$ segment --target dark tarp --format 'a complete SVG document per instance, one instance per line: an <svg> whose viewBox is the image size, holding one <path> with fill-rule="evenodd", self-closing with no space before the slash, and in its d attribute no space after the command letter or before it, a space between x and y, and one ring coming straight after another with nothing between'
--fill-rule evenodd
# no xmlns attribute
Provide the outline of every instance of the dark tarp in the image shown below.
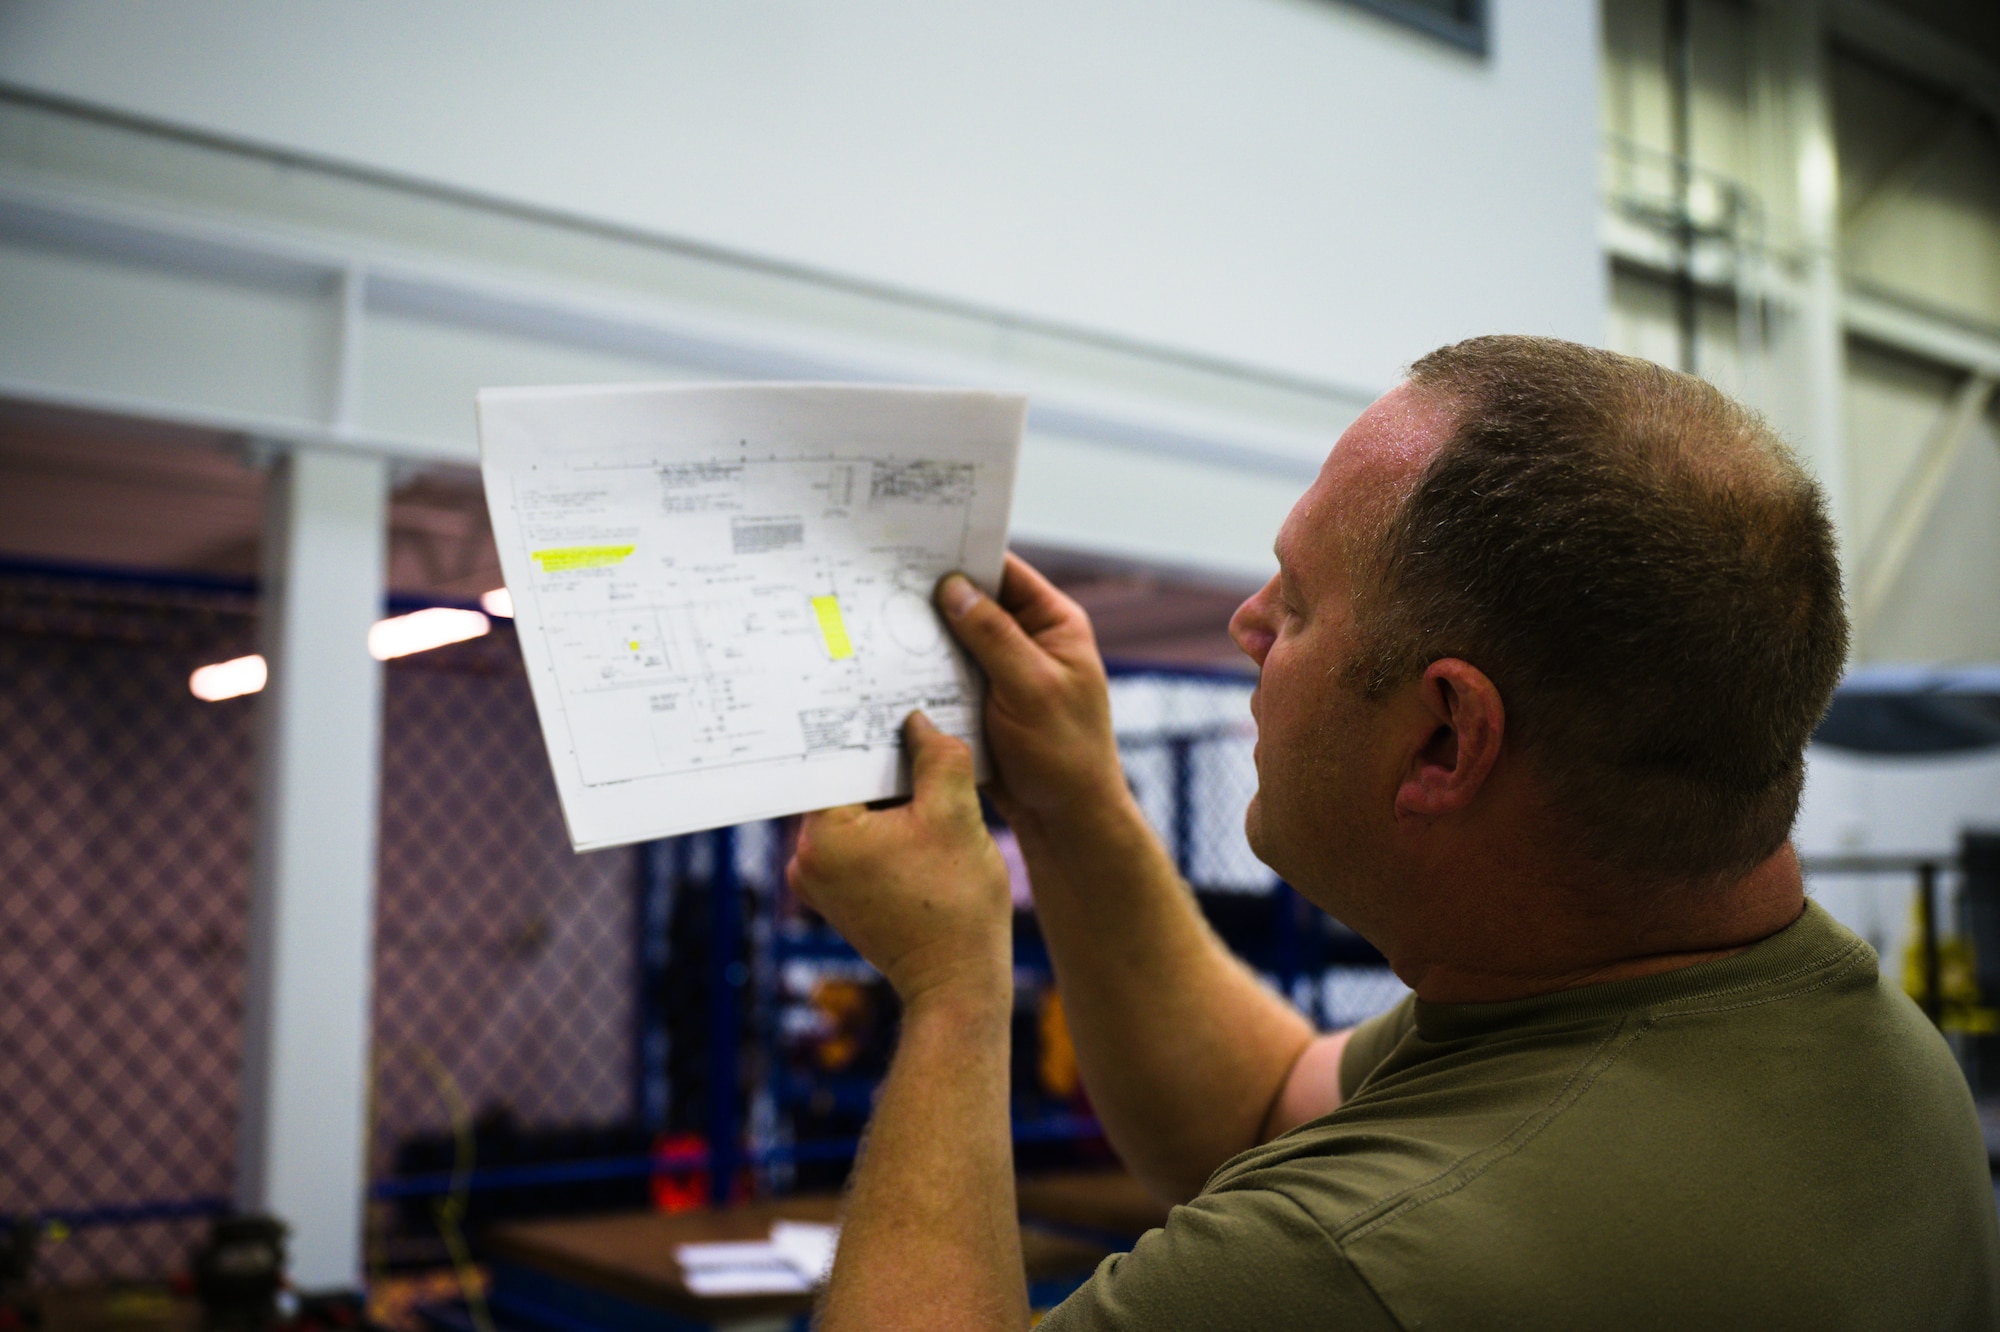
<svg viewBox="0 0 2000 1332"><path fill-rule="evenodd" d="M1932 690L1893 692L1842 687L1814 735L1814 743L1862 753L1907 756L1969 753L2000 747L2000 694Z"/></svg>

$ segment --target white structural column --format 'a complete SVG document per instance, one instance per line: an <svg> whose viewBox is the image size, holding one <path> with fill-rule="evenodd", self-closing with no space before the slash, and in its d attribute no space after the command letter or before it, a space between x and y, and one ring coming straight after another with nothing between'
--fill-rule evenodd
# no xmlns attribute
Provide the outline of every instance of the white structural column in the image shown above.
<svg viewBox="0 0 2000 1332"><path fill-rule="evenodd" d="M1839 248L1839 186L1829 69L1828 32L1821 0L1766 0L1760 10L1762 119L1774 182L1789 183L1789 222L1783 240L1793 259L1788 296L1776 330L1773 367L1781 381L1771 395L1776 418L1798 445L1826 489L1849 565L1853 549L1844 430L1845 338Z"/></svg>
<svg viewBox="0 0 2000 1332"><path fill-rule="evenodd" d="M367 653L366 633L383 605L388 463L380 457L295 446L274 466L266 508L263 649L271 670L260 708L258 814L248 950L237 1190L239 1206L276 1215L291 1227L290 1270L294 1285L305 1292L358 1287L360 1276L381 731L381 667Z"/></svg>

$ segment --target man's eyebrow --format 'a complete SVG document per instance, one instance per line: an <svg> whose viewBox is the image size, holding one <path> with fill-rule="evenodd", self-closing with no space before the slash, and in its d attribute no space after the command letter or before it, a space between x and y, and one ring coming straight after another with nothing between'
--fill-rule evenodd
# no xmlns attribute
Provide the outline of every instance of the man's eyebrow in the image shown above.
<svg viewBox="0 0 2000 1332"><path fill-rule="evenodd" d="M1272 551L1280 574L1289 579L1295 579L1297 575L1296 565L1288 556L1289 545L1285 539L1284 535L1280 534L1273 544Z"/></svg>

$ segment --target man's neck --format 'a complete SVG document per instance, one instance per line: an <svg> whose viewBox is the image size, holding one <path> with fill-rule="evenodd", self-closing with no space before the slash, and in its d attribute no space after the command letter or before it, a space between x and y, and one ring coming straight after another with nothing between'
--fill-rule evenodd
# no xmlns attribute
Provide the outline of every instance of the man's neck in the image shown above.
<svg viewBox="0 0 2000 1332"><path fill-rule="evenodd" d="M1389 958L1398 975L1427 1002L1454 1003L1500 1002L1681 969L1737 953L1792 924L1804 909L1803 880L1790 844L1732 884L1679 890L1650 889L1624 895L1600 882L1584 893L1541 883L1520 898L1521 906L1477 937L1447 936L1430 950L1396 949ZM1611 910L1606 904L1623 900L1637 909ZM1490 908L1483 920L1497 922Z"/></svg>

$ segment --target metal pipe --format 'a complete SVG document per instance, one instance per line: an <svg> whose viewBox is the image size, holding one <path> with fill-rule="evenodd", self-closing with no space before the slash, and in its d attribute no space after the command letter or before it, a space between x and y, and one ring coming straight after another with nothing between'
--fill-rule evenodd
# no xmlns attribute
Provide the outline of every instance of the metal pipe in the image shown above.
<svg viewBox="0 0 2000 1332"><path fill-rule="evenodd" d="M1665 7L1666 46L1671 117L1673 172L1674 228L1677 262L1675 277L1676 314L1679 337L1679 366L1687 374L1698 374L1698 293L1694 271L1695 227L1691 211L1692 177L1691 109L1693 73L1692 17L1690 0L1667 0Z"/></svg>
<svg viewBox="0 0 2000 1332"><path fill-rule="evenodd" d="M1926 861L1917 867L1923 919L1922 952L1924 979L1924 1011L1934 1024L1942 1024L1941 966L1938 919L1938 865L1934 862Z"/></svg>
<svg viewBox="0 0 2000 1332"><path fill-rule="evenodd" d="M708 1133L711 1163L710 1202L720 1207L730 1200L734 1177L741 1162L740 1125L740 1006L737 992L745 971L739 958L741 934L741 897L736 864L736 829L716 829L712 834L713 859L709 884L711 940L709 967Z"/></svg>
<svg viewBox="0 0 2000 1332"><path fill-rule="evenodd" d="M1176 736L1167 741L1170 763L1172 799L1172 847L1177 870L1184 879L1192 880L1192 863L1194 851L1192 740L1184 736Z"/></svg>
<svg viewBox="0 0 2000 1332"><path fill-rule="evenodd" d="M696 1149L676 1152L477 1168L468 1174L442 1171L377 1180L369 1192L376 1201L433 1196L459 1189L475 1191L535 1188L621 1179L672 1176L707 1169L719 1162L714 1152ZM52 1211L41 1214L44 1219L63 1221L72 1225L121 1224L165 1218L218 1214L228 1209L228 1199L194 1198L68 1212ZM735 1160L758 1165L851 1159L859 1151L860 1139L843 1137L738 1152ZM1102 1137L1102 1125L1091 1115L1054 1115L1013 1121L1011 1134L1015 1142L1091 1141Z"/></svg>
<svg viewBox="0 0 2000 1332"><path fill-rule="evenodd" d="M685 851L680 839L649 842L639 848L639 901L637 913L637 992L639 997L634 1050L635 1117L641 1126L656 1133L666 1127L670 1110L670 1088L667 1077L670 1037L664 991L671 952L670 928L676 890L684 874Z"/></svg>

